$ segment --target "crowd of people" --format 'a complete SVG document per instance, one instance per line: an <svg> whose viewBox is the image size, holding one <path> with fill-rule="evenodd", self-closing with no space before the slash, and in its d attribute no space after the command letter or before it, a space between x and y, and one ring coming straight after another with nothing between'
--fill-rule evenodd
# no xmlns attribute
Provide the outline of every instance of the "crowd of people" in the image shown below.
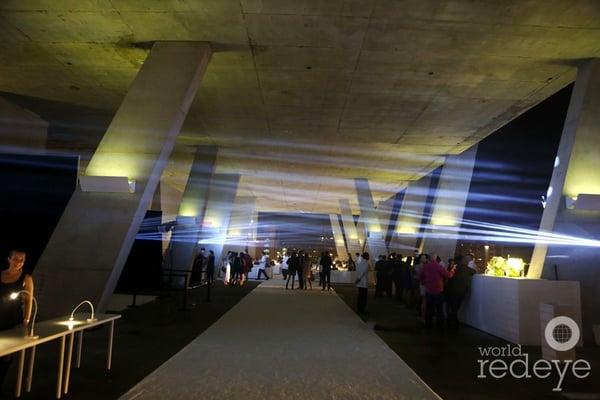
<svg viewBox="0 0 600 400"><path fill-rule="evenodd" d="M328 252L323 252L317 261L307 253L302 250L297 251L295 250L288 255L286 254L281 261L281 270L284 280L286 280L286 290L290 289L293 290L297 276L298 280L298 289L305 290L309 289L312 290L312 283L314 279L313 266L318 270L319 281L322 291L331 290L331 272L333 265L333 260L331 256Z"/></svg>
<svg viewBox="0 0 600 400"><path fill-rule="evenodd" d="M366 313L369 283L369 271L374 271L375 279L375 297L390 297L404 305L415 309L419 318L422 318L427 328L432 328L435 322L438 327L458 325L458 311L469 290L472 276L478 271L472 254L466 257L458 256L444 262L439 257L421 253L415 257L392 253L387 256L380 255L373 267L368 253L355 253L351 265L356 274L355 284L358 290L357 309L360 313ZM321 290L331 290L331 272L334 267L334 262L329 252L324 252L317 258L302 250L294 250L278 259L286 290L312 290L312 284L317 270ZM268 252L264 252L259 260L254 261L247 250L238 252L229 251L224 260L223 272L227 269L224 278L225 285L233 286L244 286L253 267L257 267L257 279L272 279L271 261ZM210 280L214 279L215 259L212 250L208 256L204 256L204 248L195 258L192 273L192 282L196 282L200 275L196 271L206 270Z"/></svg>
<svg viewBox="0 0 600 400"><path fill-rule="evenodd" d="M405 258L400 254L393 253L388 256L379 256L374 268L376 281L375 286L375 297L389 296L409 307L416 308L418 317L424 317L425 326L429 329L433 327L434 317L437 327L458 325L458 311L469 290L472 277L477 271L473 255L469 254L466 258L460 256L450 259L445 263L438 256L432 257L427 254L421 254L414 258L410 256ZM359 291L358 307L359 312L365 311L361 299L363 288L357 283ZM357 274L360 261L362 256L357 264Z"/></svg>

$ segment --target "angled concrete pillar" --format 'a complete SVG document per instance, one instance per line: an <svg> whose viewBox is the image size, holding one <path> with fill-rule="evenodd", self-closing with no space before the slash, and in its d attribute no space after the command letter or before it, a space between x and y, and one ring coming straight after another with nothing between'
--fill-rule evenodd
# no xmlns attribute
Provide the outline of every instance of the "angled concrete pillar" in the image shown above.
<svg viewBox="0 0 600 400"><path fill-rule="evenodd" d="M424 211L431 184L431 176L428 175L416 181L410 182L406 188L396 223L396 228L393 234L389 245L390 251L401 252L417 251L417 243Z"/></svg>
<svg viewBox="0 0 600 400"><path fill-rule="evenodd" d="M364 242L360 240L357 228L351 208L348 199L343 199L339 201L340 205L340 209L342 222L342 226L346 240L347 249L351 256L355 262L355 253L361 253L362 251Z"/></svg>
<svg viewBox="0 0 600 400"><path fill-rule="evenodd" d="M208 44L189 42L157 42L152 48L91 160L86 170L86 176L79 179L85 192L78 189L71 198L35 270L36 289L42 316L64 315L83 299L90 299L100 311L104 310L113 292L145 213L149 205L192 101L199 86L211 54ZM132 184L136 184L134 193L129 193Z"/></svg>
<svg viewBox="0 0 600 400"><path fill-rule="evenodd" d="M380 255L387 255L387 248L385 242L385 233L387 226L384 228L381 222L373 201L372 194L369 185L368 180L363 178L355 178L355 186L357 194L360 211L360 215L358 227L359 229L359 238L363 233L365 247L365 251L369 252L374 260Z"/></svg>
<svg viewBox="0 0 600 400"><path fill-rule="evenodd" d="M477 146L473 146L461 154L447 157L443 166L435 196L430 221L430 228L426 231L421 246L423 251L431 255L439 255L444 262L449 258L454 256L460 228L469 191L474 166L477 152Z"/></svg>
<svg viewBox="0 0 600 400"><path fill-rule="evenodd" d="M200 237L200 233L208 201L209 189L214 172L218 148L214 146L199 146L196 151L187 183L180 204L175 226L171 237L170 254L173 268L190 270L197 244Z"/></svg>
<svg viewBox="0 0 600 400"><path fill-rule="evenodd" d="M600 303L597 298L600 291L600 276L598 272L598 252L600 235L600 59L594 59L586 63L579 68L567 114L551 180L546 203L540 226L540 230L562 236L563 241L571 240L571 245L555 243L551 244L537 243L528 272L528 277L576 281L580 283L581 298L582 332L584 343L594 343L594 326L600 325Z"/></svg>
<svg viewBox="0 0 600 400"><path fill-rule="evenodd" d="M595 59L588 62L579 68L572 94L557 154L555 165L547 195L546 203L539 230L549 232L555 231L555 223L559 214L578 214L574 211L570 212L566 207L566 201L575 210L580 208L579 214L586 213L586 208L581 206L577 207L577 203L582 203L586 200L600 204L598 198L600 191L600 59ZM535 247L528 273L528 278L541 278L548 249L548 244L538 243ZM600 209L600 205L597 210L587 210L590 219L596 216Z"/></svg>
<svg viewBox="0 0 600 400"><path fill-rule="evenodd" d="M388 239L389 229L391 224L395 224L396 220L392 221L393 215L392 215L397 195L394 195L384 201L379 202L376 208L376 213L378 217L382 227L384 241Z"/></svg>
<svg viewBox="0 0 600 400"><path fill-rule="evenodd" d="M235 200L240 177L238 174L214 174L211 183L206 210L202 224L201 236L199 240L199 246L204 247L206 251L213 250L218 264L222 257L222 253L229 229L231 216Z"/></svg>
<svg viewBox="0 0 600 400"><path fill-rule="evenodd" d="M338 214L330 214L329 216L336 249L339 260L348 260L348 252L346 246L342 229L339 219Z"/></svg>
<svg viewBox="0 0 600 400"><path fill-rule="evenodd" d="M225 251L234 251L236 252L243 251L247 248L249 253L252 257L256 257L255 244L257 230L256 207L256 197L252 196L237 196L233 207L226 240Z"/></svg>
<svg viewBox="0 0 600 400"><path fill-rule="evenodd" d="M161 222L164 224L176 220L184 193L186 185L189 179L196 152L196 148L191 146L176 144L168 163L161 177L159 187L160 205L160 209L162 213ZM171 230L162 234L163 250L163 255L169 245L172 234Z"/></svg>

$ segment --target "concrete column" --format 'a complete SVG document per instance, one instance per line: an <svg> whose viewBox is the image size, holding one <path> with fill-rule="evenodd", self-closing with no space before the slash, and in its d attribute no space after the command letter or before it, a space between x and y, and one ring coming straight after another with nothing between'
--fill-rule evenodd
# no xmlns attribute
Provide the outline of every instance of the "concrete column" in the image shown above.
<svg viewBox="0 0 600 400"><path fill-rule="evenodd" d="M329 216L336 249L339 260L348 260L348 253L345 242L343 233L342 228L339 221L338 214L330 214Z"/></svg>
<svg viewBox="0 0 600 400"><path fill-rule="evenodd" d="M256 217L256 197L250 196L238 196L235 201L228 229L225 251L233 251L238 252L243 251L247 248L250 255L255 258L255 246L257 224Z"/></svg>
<svg viewBox="0 0 600 400"><path fill-rule="evenodd" d="M167 166L163 172L160 181L160 209L162 212L161 222L164 224L168 222L176 221L183 196L191 171L197 149L192 146L187 146L176 144ZM172 234L172 230L162 234L163 252L168 248Z"/></svg>
<svg viewBox="0 0 600 400"><path fill-rule="evenodd" d="M353 214L348 200L343 198L340 202L340 208L342 221L342 225L344 232L346 240L347 249L351 256L355 262L355 253L361 253L362 251L364 242L360 241L358 232L357 227L355 223Z"/></svg>
<svg viewBox="0 0 600 400"><path fill-rule="evenodd" d="M389 232L390 224L395 224L396 220L392 221L393 215L394 205L396 200L397 194L384 201L379 202L376 209L376 213L381 224L382 228L383 236L383 240L386 241L386 248Z"/></svg>
<svg viewBox="0 0 600 400"><path fill-rule="evenodd" d="M196 151L192 165L190 175L183 193L171 239L170 253L172 268L190 270L202 226L208 201L209 189L214 172L217 155L217 146L199 146Z"/></svg>
<svg viewBox="0 0 600 400"><path fill-rule="evenodd" d="M229 229L231 216L235 200L240 177L238 174L215 174L212 178L206 210L202 224L201 237L200 235L199 246L205 248L207 252L213 249L218 264L222 258L222 253Z"/></svg>
<svg viewBox="0 0 600 400"><path fill-rule="evenodd" d="M474 166L477 152L477 146L473 146L461 154L447 157L441 173L433 205L430 221L430 227L425 234L422 244L423 251L431 255L439 255L444 262L449 258L454 256L460 228L469 191Z"/></svg>
<svg viewBox="0 0 600 400"><path fill-rule="evenodd" d="M209 44L189 42L157 42L137 75L88 166L85 177L80 177L83 191L77 190L72 197L36 267L34 275L41 314L45 316L64 315L83 299L90 299L100 311L104 310L113 292L135 238L192 101L199 86L211 54ZM130 187L129 182L135 181L135 193L126 192Z"/></svg>
<svg viewBox="0 0 600 400"><path fill-rule="evenodd" d="M360 211L359 226L359 238L363 232L365 251L369 252L375 261L379 255L387 255L387 248L385 242L385 233L387 226L383 227L376 210L369 185L368 180L363 178L355 178L355 186L357 194Z"/></svg>
<svg viewBox="0 0 600 400"><path fill-rule="evenodd" d="M413 251L417 251L417 242L427 198L430 190L431 180L431 175L428 175L416 181L410 182L407 187L403 198L399 213L395 231L394 231L389 245L390 251L400 252Z"/></svg>
<svg viewBox="0 0 600 400"><path fill-rule="evenodd" d="M546 204L540 225L540 231L550 232L554 230L557 216L566 209L566 198L571 203L581 195L600 195L600 118L600 59L595 59L588 62L579 68L563 129L552 176L546 199ZM527 277L534 278L541 278L548 249L548 245L544 243L537 243L534 249Z"/></svg>
<svg viewBox="0 0 600 400"><path fill-rule="evenodd" d="M594 343L593 325L600 325L600 303L597 298L600 291L600 280L598 272L598 242L600 238L600 156L600 76L600 59L594 59L581 66L575 82L550 184L549 193L540 226L540 230L577 238L571 245L547 244L539 243L535 247L528 274L528 278L539 278L580 281L581 298L582 332L584 343Z"/></svg>

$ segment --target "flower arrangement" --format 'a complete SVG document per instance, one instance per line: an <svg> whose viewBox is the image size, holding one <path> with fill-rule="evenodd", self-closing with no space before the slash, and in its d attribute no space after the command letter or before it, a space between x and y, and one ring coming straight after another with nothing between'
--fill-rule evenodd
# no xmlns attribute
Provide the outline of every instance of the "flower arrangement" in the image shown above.
<svg viewBox="0 0 600 400"><path fill-rule="evenodd" d="M522 277L524 273L525 265L524 261L520 258L510 258L506 259L502 257L497 256L491 258L486 266L486 270L485 274L487 275L503 277L510 277L515 278Z"/></svg>

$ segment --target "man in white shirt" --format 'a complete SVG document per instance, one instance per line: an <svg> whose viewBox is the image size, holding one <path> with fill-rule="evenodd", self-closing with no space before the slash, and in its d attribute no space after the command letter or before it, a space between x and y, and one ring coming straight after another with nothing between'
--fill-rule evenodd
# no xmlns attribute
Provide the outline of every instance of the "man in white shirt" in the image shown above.
<svg viewBox="0 0 600 400"><path fill-rule="evenodd" d="M368 295L368 275L370 267L369 258L370 258L369 253L365 252L360 256L356 265L356 287L358 288L357 309L359 313L365 313Z"/></svg>
<svg viewBox="0 0 600 400"><path fill-rule="evenodd" d="M471 252L467 257L468 258L468 262L467 266L475 271L477 271L477 266L474 260L474 256Z"/></svg>

